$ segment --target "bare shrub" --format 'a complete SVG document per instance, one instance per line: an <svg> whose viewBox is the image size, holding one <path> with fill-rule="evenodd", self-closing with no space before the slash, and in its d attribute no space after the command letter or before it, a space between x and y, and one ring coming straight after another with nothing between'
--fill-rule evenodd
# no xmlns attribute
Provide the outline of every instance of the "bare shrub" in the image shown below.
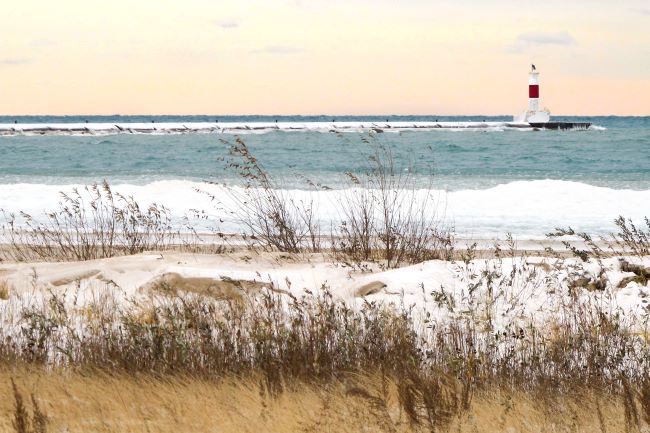
<svg viewBox="0 0 650 433"><path fill-rule="evenodd" d="M447 259L451 258L453 241L450 231L445 228L439 211L438 203L432 192L431 173L426 177L430 180L426 185L419 185L412 164L402 167L397 166L390 147L380 142L372 134L362 139L373 146L374 152L369 159L369 166L366 172L361 174L345 173L352 189L340 199L339 204L342 221L337 234L333 235L335 251L340 261L357 263L373 259L385 260L388 268L397 267L405 263L414 263L434 259Z"/></svg>
<svg viewBox="0 0 650 433"><path fill-rule="evenodd" d="M46 213L40 221L33 216L26 213L4 215L4 221L2 233L10 247L4 252L6 258L18 261L41 260L87 260L110 257L123 254L135 254L143 251L163 248L171 244L178 234L172 227L170 211L163 206L153 203L143 210L133 198L114 193L105 180L102 184L94 184L79 190L75 188L70 194L62 193L58 209Z"/></svg>

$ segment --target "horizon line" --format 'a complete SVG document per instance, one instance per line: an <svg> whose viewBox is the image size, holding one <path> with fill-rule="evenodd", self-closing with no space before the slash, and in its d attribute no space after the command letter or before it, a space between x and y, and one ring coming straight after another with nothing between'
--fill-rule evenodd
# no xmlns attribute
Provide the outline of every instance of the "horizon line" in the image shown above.
<svg viewBox="0 0 650 433"><path fill-rule="evenodd" d="M458 117L512 117L512 114L442 114L438 113L432 114L325 114L229 114L212 114L208 113L182 114L123 114L115 113L113 114L0 114L0 118L41 117L218 117L279 117L354 117ZM555 114L551 117L650 117L650 114Z"/></svg>

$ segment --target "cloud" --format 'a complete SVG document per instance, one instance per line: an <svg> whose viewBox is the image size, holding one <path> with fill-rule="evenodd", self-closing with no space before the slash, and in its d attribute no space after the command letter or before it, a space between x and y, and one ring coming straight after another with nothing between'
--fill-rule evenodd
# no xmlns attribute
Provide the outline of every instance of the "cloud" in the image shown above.
<svg viewBox="0 0 650 433"><path fill-rule="evenodd" d="M253 53L276 54L296 54L304 52L303 48L291 46L283 45L271 45L265 47L261 49L253 50Z"/></svg>
<svg viewBox="0 0 650 433"><path fill-rule="evenodd" d="M572 45L576 43L575 39L567 32L561 32L557 33L523 33L518 36L514 44L524 44L547 45Z"/></svg>
<svg viewBox="0 0 650 433"><path fill-rule="evenodd" d="M532 32L519 34L514 42L507 47L507 51L514 53L520 53L532 47L547 46L571 46L576 44L576 40L567 32Z"/></svg>
<svg viewBox="0 0 650 433"><path fill-rule="evenodd" d="M6 58L4 59L0 59L0 65L11 66L22 65L26 64L31 63L31 59L21 58Z"/></svg>
<svg viewBox="0 0 650 433"><path fill-rule="evenodd" d="M53 41L48 39L35 39L37 40L32 40L29 45L32 47L37 48L44 48L56 45L57 44Z"/></svg>
<svg viewBox="0 0 650 433"><path fill-rule="evenodd" d="M234 20L217 20L213 21L213 24L223 29L234 29L239 27L240 26L239 22L238 22Z"/></svg>
<svg viewBox="0 0 650 433"><path fill-rule="evenodd" d="M632 8L631 11L638 14L645 15L650 15L650 8Z"/></svg>

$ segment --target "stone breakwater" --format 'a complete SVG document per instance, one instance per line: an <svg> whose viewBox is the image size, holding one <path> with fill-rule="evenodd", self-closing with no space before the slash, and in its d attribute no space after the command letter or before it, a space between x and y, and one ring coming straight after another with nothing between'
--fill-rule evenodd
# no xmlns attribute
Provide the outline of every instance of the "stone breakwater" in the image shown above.
<svg viewBox="0 0 650 433"><path fill-rule="evenodd" d="M538 124L503 122L433 122L429 121L411 122L335 122L230 122L226 123L212 122L158 123L82 123L22 124L18 123L0 124L0 135L100 135L123 134L170 134L193 133L232 133L236 134L261 133L276 131L352 132L372 131L377 133L422 130L477 130L481 131L514 129L521 130L548 129L588 129L591 123L555 122L547 124Z"/></svg>

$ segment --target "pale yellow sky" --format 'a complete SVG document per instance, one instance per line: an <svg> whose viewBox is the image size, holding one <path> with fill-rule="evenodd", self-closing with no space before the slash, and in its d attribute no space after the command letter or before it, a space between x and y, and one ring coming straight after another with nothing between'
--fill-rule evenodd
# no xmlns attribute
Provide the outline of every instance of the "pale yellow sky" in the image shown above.
<svg viewBox="0 0 650 433"><path fill-rule="evenodd" d="M467 0L312 0L184 0L6 0L0 18L0 114L494 114L514 114L526 108L528 66L533 61L541 72L541 102L555 114L593 114L650 115L650 4L646 1L560 0L529 1L499 0L478 2Z"/></svg>

